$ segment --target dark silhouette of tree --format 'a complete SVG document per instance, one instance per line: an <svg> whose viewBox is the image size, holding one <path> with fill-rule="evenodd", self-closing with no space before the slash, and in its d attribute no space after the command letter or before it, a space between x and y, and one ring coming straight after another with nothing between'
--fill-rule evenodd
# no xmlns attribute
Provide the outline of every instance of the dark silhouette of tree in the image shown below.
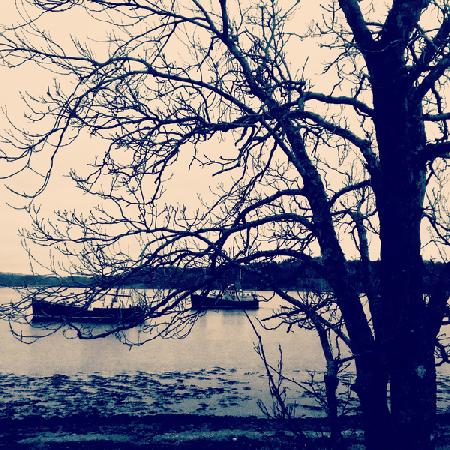
<svg viewBox="0 0 450 450"><path fill-rule="evenodd" d="M208 288L218 270L292 258L307 264L327 280L343 322L357 371L356 388L363 414L367 449L431 449L436 403L435 349L445 359L446 352L437 339L447 312L448 293L438 280L424 293L423 249L432 248L437 259L446 262L449 240L448 206L445 191L450 143L448 139L448 84L450 15L445 0L395 1L386 6L372 1L341 0L324 2L312 26L302 30L300 19L308 4L270 1L28 0L20 0L25 24L3 32L0 50L4 63L12 67L31 62L58 74L55 82L42 97L26 97L31 117L37 124L26 130L14 129L4 137L4 158L18 171L39 173L43 181L34 193L17 192L31 201L27 207L33 218L33 229L25 234L28 242L50 247L64 256L70 267L55 267L55 271L96 277L97 287L90 289L92 298L117 287L118 283L151 267L208 267L190 289ZM82 192L97 197L103 204L87 215L60 210L52 222L41 218L35 199L46 187L61 149L86 132L107 142L104 152L96 158L90 171L72 171L71 177ZM194 210L165 203L164 188L181 153L191 151L193 163L212 169L225 180ZM78 7L111 29L104 47L75 40L64 46L39 26L43 16L67 14ZM182 324L188 309L189 289L183 288L154 300L148 311L149 317L164 317L175 328L172 313ZM353 239L353 252L365 265L365 295L353 284L346 258ZM379 282L375 284L368 250L380 245ZM125 251L131 239L139 243L138 251ZM320 75L310 68L313 60L324 69ZM302 55L311 51L311 42L316 44L308 62ZM448 264L443 266L442 277L448 276ZM230 148L218 145L223 138Z"/></svg>
<svg viewBox="0 0 450 450"><path fill-rule="evenodd" d="M353 360L352 356L342 354L342 349L350 348L350 342L342 323L342 317L331 292L314 292L314 291L290 293L276 290L277 294L286 301L287 305L284 305L272 315L263 319L260 323L266 329L272 329L286 327L288 332L297 327L317 332L326 365L322 380L317 379L323 374L312 372L310 382L300 382L284 375L282 369L282 349L280 345L280 361L277 368L272 367L265 356L263 342L261 337L252 323L258 342L257 351L261 358L268 374L270 390L274 399L274 406L283 405L273 410L282 418L289 419L290 409L285 405L286 389L282 382L292 383L308 393L320 404L326 413L330 432L330 444L333 449L344 448L340 418L348 413L351 396L348 388L344 400L338 392L339 384L349 385L350 372L348 372L349 362ZM273 381L277 375L277 383Z"/></svg>

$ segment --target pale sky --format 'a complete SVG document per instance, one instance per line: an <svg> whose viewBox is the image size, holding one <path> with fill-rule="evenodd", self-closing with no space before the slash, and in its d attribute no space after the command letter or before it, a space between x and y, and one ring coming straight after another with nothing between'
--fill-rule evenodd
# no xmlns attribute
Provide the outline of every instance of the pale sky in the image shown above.
<svg viewBox="0 0 450 450"><path fill-rule="evenodd" d="M52 182L45 193L40 197L39 202L44 210L49 212L57 208L78 209L89 209L92 201L80 195L64 175L72 168L81 167L91 159L93 153L101 151L105 142L82 138L69 148L62 151L57 161ZM29 219L25 212L15 210L7 206L8 202L18 204L17 199L7 192L3 185L0 185L0 272L30 273L28 257L22 248L18 232L20 228L29 226ZM20 98L20 90L26 90L35 94L46 93L48 85L52 83L53 74L30 64L16 69L10 69L0 66L0 83L2 87L1 106L15 123L24 123L25 106ZM211 172L195 165L188 169L186 163L189 159L189 149L186 149L183 157L177 164L175 181L171 182L167 197L170 201L183 203L195 199L197 194L208 190ZM101 40L108 29L91 20L86 20L86 15L76 8L75 12L54 15L50 14L45 24L59 40L67 42L70 32L82 40L87 37ZM14 0L2 0L0 25L9 25L19 21ZM320 3L306 0L307 10L303 9L300 21L304 24L309 23L316 13ZM13 180L12 185L19 190L29 190L33 188L32 180L26 176ZM310 71L320 70L320 64L317 64L318 54L313 54ZM0 114L0 124L2 129L8 126L4 116ZM301 54L302 58L309 55Z"/></svg>
<svg viewBox="0 0 450 450"><path fill-rule="evenodd" d="M18 234L20 228L28 227L30 222L27 214L23 211L17 211L7 206L8 201L15 205L21 203L5 189L3 183L0 188L0 225L1 229L0 238L0 272L26 273L30 272L28 257L21 245L21 239ZM29 64L11 70L0 65L0 84L2 88L0 104L14 123L27 123L24 119L25 106L20 97L21 91L25 90L38 95L46 92L48 85L52 83L53 76L50 72L40 69L33 64ZM45 193L37 202L50 211L59 208L78 208L86 206L86 197L80 195L68 180L64 176L71 168L75 167L87 157L93 144L87 139L75 143L70 150L66 150L57 161L54 179ZM96 38L95 33L100 27L86 21L84 16L76 12L65 15L50 15L51 21L46 20L46 26L57 36L68 37L68 30L82 30L76 34ZM16 9L15 0L2 0L0 24L8 26L19 22L20 18ZM35 185L32 180L27 177L21 177L8 182L16 189L28 191L33 189ZM2 129L7 128L8 124L4 114L0 114L0 125ZM103 35L99 32L98 36L99 40Z"/></svg>
<svg viewBox="0 0 450 450"><path fill-rule="evenodd" d="M37 203L42 205L42 210L50 211L61 208L84 210L91 200L81 195L64 176L71 169L89 161L92 151L99 151L106 144L101 141L80 139L68 149L64 149L59 156L51 183L44 194L40 197ZM0 272L29 273L30 269L27 253L22 249L19 229L30 225L30 221L25 211L17 211L7 206L7 202L17 205L21 202L13 196L1 184L0 189L0 224L2 232L0 234ZM31 63L19 68L10 69L0 66L0 85L2 86L1 107L5 109L14 123L25 123L24 118L25 106L20 98L21 89L37 95L47 92L47 86L52 83L53 75L49 72L39 68ZM195 165L188 169L186 162L189 161L189 149L185 150L185 154L176 165L176 176L169 186L167 197L170 201L183 203L195 201L197 194L207 192L211 178L212 170L202 169ZM67 42L70 32L82 40L86 38L102 40L108 28L88 18L76 7L74 12L59 14L50 14L43 24L62 42ZM15 0L2 0L0 24L8 26L18 23L20 19L15 6ZM17 178L9 182L17 190L32 190L34 185L29 176ZM8 126L4 116L0 114L0 124L2 129ZM308 10L312 14L317 5ZM308 17L302 16L302 20L309 21Z"/></svg>

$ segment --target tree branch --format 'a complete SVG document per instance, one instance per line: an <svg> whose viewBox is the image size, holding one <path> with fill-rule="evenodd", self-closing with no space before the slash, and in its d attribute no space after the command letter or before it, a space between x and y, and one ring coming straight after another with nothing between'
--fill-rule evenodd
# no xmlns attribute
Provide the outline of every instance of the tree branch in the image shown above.
<svg viewBox="0 0 450 450"><path fill-rule="evenodd" d="M393 5L389 12L381 32L380 41L382 48L393 44L398 48L399 52L407 46L411 33L418 22L422 11L424 9L429 5L431 0L394 0Z"/></svg>
<svg viewBox="0 0 450 450"><path fill-rule="evenodd" d="M450 120L450 112L446 112L448 113L434 114L425 114L422 116L423 120L428 121L434 122Z"/></svg>
<svg viewBox="0 0 450 450"><path fill-rule="evenodd" d="M327 121L321 116L319 114L308 111L300 110L289 112L289 118L298 118L309 119L333 134L341 137L350 142L354 145L359 148L366 162L368 170L372 175L377 173L379 170L379 162L378 158L372 149L371 143L370 141L359 137L348 129Z"/></svg>
<svg viewBox="0 0 450 450"><path fill-rule="evenodd" d="M445 17L445 18L439 30L433 39L427 39L427 43L420 56L417 62L412 70L419 73L427 69L429 65L437 55L441 53L444 48L449 44L448 40L450 36L450 14Z"/></svg>
<svg viewBox="0 0 450 450"><path fill-rule="evenodd" d="M331 104L335 104L348 105L353 106L356 110L360 111L369 116L373 116L373 109L355 98L342 96L337 97L323 94L322 93L306 92L304 96L304 101L312 100L316 100L324 103Z"/></svg>
<svg viewBox="0 0 450 450"><path fill-rule="evenodd" d="M422 81L414 90L413 97L417 102L423 99L424 96L432 89L435 84L439 79L450 67L450 53L447 53L430 71L428 74Z"/></svg>
<svg viewBox="0 0 450 450"><path fill-rule="evenodd" d="M371 55L369 53L375 50L376 44L364 18L357 0L339 0L339 4L345 15L348 24L353 32L357 45L366 58Z"/></svg>
<svg viewBox="0 0 450 450"><path fill-rule="evenodd" d="M426 161L432 161L437 158L446 158L450 157L450 141L446 141L444 142L438 142L426 145L426 149L425 156Z"/></svg>
<svg viewBox="0 0 450 450"><path fill-rule="evenodd" d="M332 207L340 197L350 192L361 189L365 187L367 187L371 185L371 180L364 180L362 181L345 187L340 190L334 194L333 195L329 201L330 207Z"/></svg>

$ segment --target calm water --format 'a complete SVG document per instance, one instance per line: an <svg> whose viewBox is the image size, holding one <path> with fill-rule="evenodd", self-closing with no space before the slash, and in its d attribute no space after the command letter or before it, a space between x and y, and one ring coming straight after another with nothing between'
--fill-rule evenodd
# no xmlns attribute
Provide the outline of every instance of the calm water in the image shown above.
<svg viewBox="0 0 450 450"><path fill-rule="evenodd" d="M253 370L261 368L261 362L254 349L256 337L244 313L237 311L209 311L198 320L191 333L184 339L159 339L131 349L121 343L113 336L95 340L66 339L61 332L29 345L23 344L11 335L8 323L0 321L0 372L12 372L16 374L37 375L67 374L99 372L105 374L114 374L126 371L144 371L148 372L178 370L176 371L197 370L215 366ZM278 351L278 344L282 344L286 368L307 368L313 370L320 370L324 364L318 340L314 333L301 330L287 333L285 328L269 332L261 330L267 352L276 359ZM262 303L262 307L257 311L248 314L253 318L264 318L271 314L273 308L271 303ZM0 303L18 296L12 289L0 288ZM33 335L39 331L29 325L19 327L25 335Z"/></svg>
<svg viewBox="0 0 450 450"><path fill-rule="evenodd" d="M106 415L117 414L146 414L174 412L247 415L262 415L257 403L261 399L267 406L271 405L264 368L254 348L256 337L243 312L223 311L208 311L198 321L186 339L160 339L130 349L112 336L95 340L68 339L60 332L29 345L20 342L11 335L8 323L0 320L0 380L2 391L0 398L0 415L19 417L34 414L47 416L99 411ZM273 331L261 331L266 352L272 364L276 365L278 358L278 346L282 345L285 374L299 381L308 379L310 371L323 371L324 363L318 339L314 332L299 329L288 333L283 328ZM298 404L298 413L319 416L322 412L313 398L292 385L288 391L288 402ZM441 410L448 410L450 402L450 376L441 370L439 390ZM267 317L273 310L274 302L264 303L259 310L248 314L254 319ZM2 288L0 292L0 303L18 297L14 290ZM35 335L37 330L28 325L21 327L23 334Z"/></svg>

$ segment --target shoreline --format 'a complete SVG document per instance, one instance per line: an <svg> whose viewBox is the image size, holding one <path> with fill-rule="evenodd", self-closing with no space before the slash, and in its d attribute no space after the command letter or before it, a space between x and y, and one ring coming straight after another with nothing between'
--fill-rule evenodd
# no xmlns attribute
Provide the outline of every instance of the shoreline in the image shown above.
<svg viewBox="0 0 450 450"><path fill-rule="evenodd" d="M31 416L21 419L0 419L0 449L38 449L60 450L91 449L136 449L140 448L163 449L175 448L182 449L216 449L220 448L239 449L287 449L294 450L301 448L297 433L304 432L312 449L327 449L327 431L326 418L297 418L290 421L252 417L199 415L195 414L157 414L139 417L126 415L109 416L95 415L44 418L39 416ZM347 448L354 449L363 449L360 416L348 416L340 419ZM437 450L443 450L450 447L450 413L437 415Z"/></svg>

